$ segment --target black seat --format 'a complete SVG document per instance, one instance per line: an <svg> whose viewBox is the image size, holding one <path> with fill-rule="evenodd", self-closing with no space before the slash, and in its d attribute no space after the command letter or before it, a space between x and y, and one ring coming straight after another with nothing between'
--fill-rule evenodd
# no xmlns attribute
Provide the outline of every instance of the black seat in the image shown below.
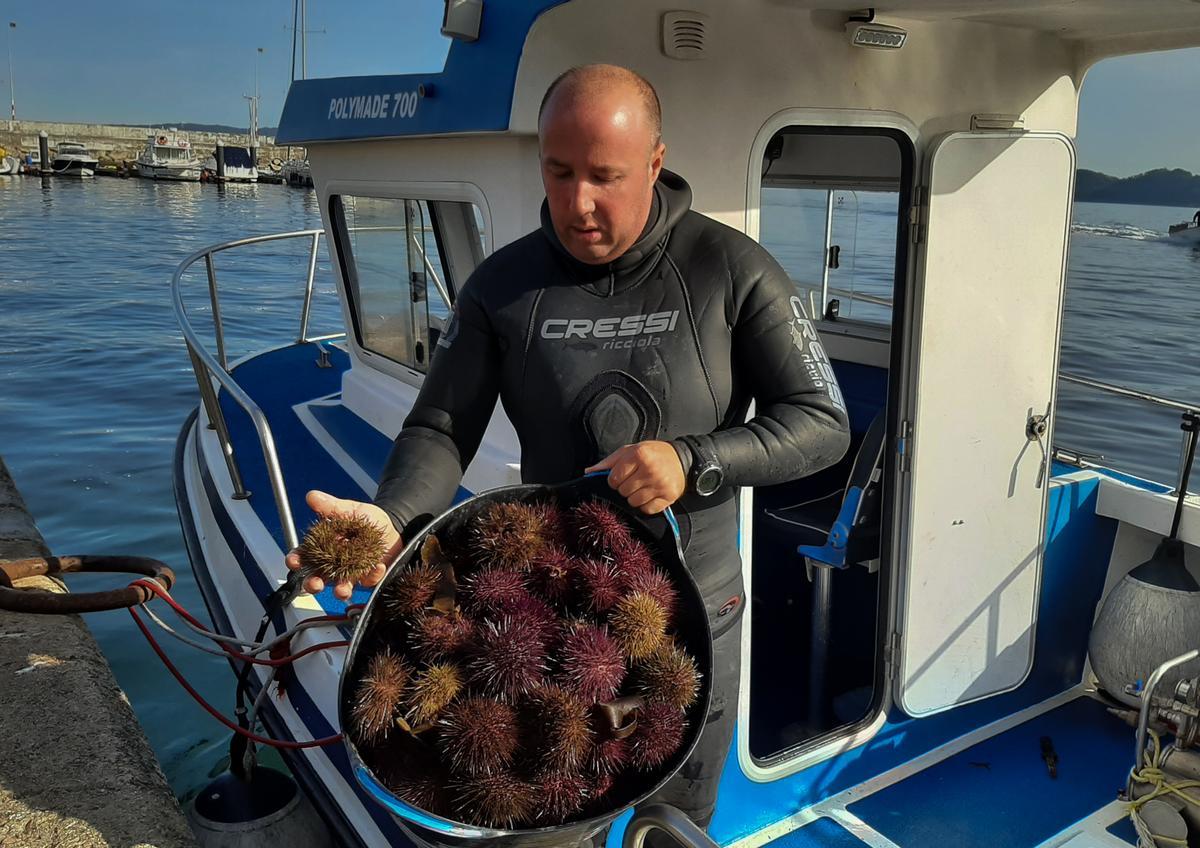
<svg viewBox="0 0 1200 848"><path fill-rule="evenodd" d="M788 506L764 510L765 519L798 543L798 552L816 565L840 568L856 563L866 563L878 559L880 546L880 504L882 468L886 426L885 416L882 409L873 419L856 453L845 488L827 495Z"/></svg>

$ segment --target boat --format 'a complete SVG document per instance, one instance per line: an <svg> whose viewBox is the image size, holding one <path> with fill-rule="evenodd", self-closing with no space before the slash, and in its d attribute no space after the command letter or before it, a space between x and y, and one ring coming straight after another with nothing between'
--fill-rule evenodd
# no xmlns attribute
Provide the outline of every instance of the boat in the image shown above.
<svg viewBox="0 0 1200 848"><path fill-rule="evenodd" d="M224 182L257 182L259 177L259 171L254 159L254 148L227 145L223 147L224 163ZM216 153L205 161L203 168L203 173L207 179L214 181L219 180Z"/></svg>
<svg viewBox="0 0 1200 848"><path fill-rule="evenodd" d="M283 162L280 168L280 175L284 183L291 186L312 188L314 184L311 169L307 158L293 158Z"/></svg>
<svg viewBox="0 0 1200 848"><path fill-rule="evenodd" d="M20 173L20 164L19 159L15 156L10 156L4 148L0 148L0 176L11 175L16 175Z"/></svg>
<svg viewBox="0 0 1200 848"><path fill-rule="evenodd" d="M1088 67L1107 56L1200 45L1200 5L1175 2L899 0L874 13L774 0L730 4L619 0L603 3L510 0L501 26L458 17L470 4L448 4L442 32L453 38L441 73L294 81L285 104L276 143L306 147L324 228L217 243L183 257L172 279L173 301L201 394L176 443L174 489L192 567L216 628L242 641L348 608L328 590L265 608L289 576L282 559L314 517L303 499L307 489L370 500L394 438L420 386L456 294L485 255L539 228L538 107L549 83L572 65L614 57L646 74L661 98L669 167L692 182L696 210L760 240L771 251L814 257L808 265L791 264L794 316L811 315L847 401L854 440L840 466L778 487L741 489L739 535L747 597L737 729L708 836L682 839L684 846L968 846L1112 848L1137 844L1142 816L1116 796L1163 753L1142 743L1175 701L1178 732L1200 684L1154 690L1171 666L1146 660L1134 674L1103 683L1088 655L1094 622L1177 521L1178 545L1200 546L1200 502L1173 496L1174 482L1135 477L1056 442L1054 406L1061 386L1137 400L1193 422L1197 405L1060 371L1058 355L1074 175L1078 93ZM296 336L261 339L261 350L233 361L206 322L229 309L212 294L213 314L190 314L184 293L217 253L228 270L246 247L297 240L310 253ZM341 745L285 752L290 768L342 845L408 845L412 815L373 790ZM296 660L284 694L261 668L248 675L268 735L295 743L337 734L341 651ZM876 291L857 290L846 275L856 247L832 240L856 196L889 210L882 243L893 258ZM458 491L462 497L519 481L520 450L512 424L498 407ZM308 328L319 251L325 248L346 326L330 336ZM607 844L639 844L662 808L619 819ZM827 226L795 227L766 199L783 197L818 208ZM1151 613L1138 627L1170 627Z"/></svg>
<svg viewBox="0 0 1200 848"><path fill-rule="evenodd" d="M20 161L19 168L19 172L24 174L29 173L36 173L40 171L41 165L40 150L26 151Z"/></svg>
<svg viewBox="0 0 1200 848"><path fill-rule="evenodd" d="M88 150L84 144L70 141L64 141L59 143L50 165L55 175L64 176L86 177L93 176L98 165L98 160Z"/></svg>
<svg viewBox="0 0 1200 848"><path fill-rule="evenodd" d="M1200 244L1200 224L1193 220L1170 225L1168 235L1170 241L1189 244Z"/></svg>
<svg viewBox="0 0 1200 848"><path fill-rule="evenodd" d="M169 132L160 131L148 134L145 148L134 161L138 176L156 180L189 181L200 181L202 164L195 156L189 141L173 131Z"/></svg>

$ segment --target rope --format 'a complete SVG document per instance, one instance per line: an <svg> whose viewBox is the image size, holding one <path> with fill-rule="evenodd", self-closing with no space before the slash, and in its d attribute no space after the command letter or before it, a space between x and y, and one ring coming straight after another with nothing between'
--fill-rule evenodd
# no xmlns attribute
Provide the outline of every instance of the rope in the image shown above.
<svg viewBox="0 0 1200 848"><path fill-rule="evenodd" d="M1183 790L1200 788L1200 780L1171 781L1162 767L1162 752L1160 738L1154 730L1148 730L1153 741L1154 751L1149 764L1134 771L1132 777L1134 783L1148 784L1153 787L1149 793L1129 802L1129 815L1141 842L1149 846L1162 845L1173 845L1186 846L1188 840L1154 834L1140 815L1141 808L1151 800L1166 796L1173 796L1181 799L1186 803L1200 808L1200 797L1189 794Z"/></svg>

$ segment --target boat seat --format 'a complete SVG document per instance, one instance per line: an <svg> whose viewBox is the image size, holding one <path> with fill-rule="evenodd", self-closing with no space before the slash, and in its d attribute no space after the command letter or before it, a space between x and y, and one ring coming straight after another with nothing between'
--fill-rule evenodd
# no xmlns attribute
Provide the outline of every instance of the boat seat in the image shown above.
<svg viewBox="0 0 1200 848"><path fill-rule="evenodd" d="M882 409L873 419L855 455L846 485L843 489L795 504L764 510L765 519L777 529L786 532L791 540L799 542L797 552L806 559L806 564L843 569L852 564L869 564L879 559L880 539L880 502L883 453L886 425Z"/></svg>

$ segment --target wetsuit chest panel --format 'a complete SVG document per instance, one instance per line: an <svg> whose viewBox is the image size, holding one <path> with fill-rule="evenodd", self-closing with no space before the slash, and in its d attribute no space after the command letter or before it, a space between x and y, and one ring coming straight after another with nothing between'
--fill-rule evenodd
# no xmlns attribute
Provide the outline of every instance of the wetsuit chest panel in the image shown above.
<svg viewBox="0 0 1200 848"><path fill-rule="evenodd" d="M631 290L603 298L576 286L557 286L545 289L530 320L527 350L517 384L505 386L504 394L517 401L510 406L521 410L523 457L539 467L523 469L529 479L566 479L621 445L642 439L669 438L688 432L708 432L719 423L679 280L670 270L655 273ZM547 451L546 444L560 445L559 450Z"/></svg>

